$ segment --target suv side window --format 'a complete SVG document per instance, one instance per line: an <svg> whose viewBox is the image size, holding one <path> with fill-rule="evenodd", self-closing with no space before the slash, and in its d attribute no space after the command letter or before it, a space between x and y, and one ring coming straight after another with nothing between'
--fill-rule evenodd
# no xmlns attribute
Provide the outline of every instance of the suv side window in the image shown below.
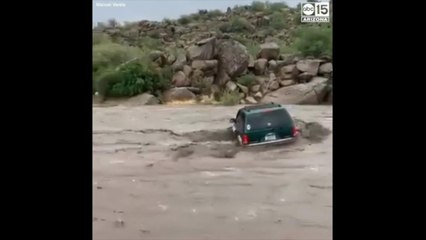
<svg viewBox="0 0 426 240"><path fill-rule="evenodd" d="M239 133L242 133L244 128L244 118L242 113L241 113L237 116L236 123L236 128Z"/></svg>

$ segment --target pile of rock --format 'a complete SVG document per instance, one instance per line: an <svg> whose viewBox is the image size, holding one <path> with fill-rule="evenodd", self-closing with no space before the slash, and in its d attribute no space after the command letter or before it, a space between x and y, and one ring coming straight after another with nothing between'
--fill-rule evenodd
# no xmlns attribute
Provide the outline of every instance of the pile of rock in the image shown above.
<svg viewBox="0 0 426 240"><path fill-rule="evenodd" d="M247 70L250 58L245 46L238 42L230 39L217 39L216 36L201 40L186 49L186 53L180 53L172 64L172 67L175 73L172 79L172 83L175 88L170 89L166 95L171 95L170 92L178 91L182 92L182 88L187 87L188 91L197 92L204 94L214 94L227 86L228 82L245 73ZM195 98L195 95L186 94L187 97ZM173 101L172 98L167 100Z"/></svg>
<svg viewBox="0 0 426 240"><path fill-rule="evenodd" d="M329 90L329 79L332 72L332 66L331 59L323 58L325 59L305 59L295 56L280 54L279 46L273 42L261 44L261 48L256 57L256 60L251 59L247 67L247 72L256 75L256 82L250 86L242 86L236 83L228 82L227 87L229 90L233 91L238 87L243 94L244 98L240 103L274 102L285 104L319 104L325 102L331 102L331 94Z"/></svg>
<svg viewBox="0 0 426 240"><path fill-rule="evenodd" d="M249 55L245 46L234 40L211 37L197 42L175 56L167 56L163 53L156 51L151 54L153 60L161 66L170 65L174 71L172 82L173 87L164 93L164 101L182 101L195 100L198 95L207 95L211 96L226 90L235 93L240 97L240 104L254 104L260 102L274 102L284 104L318 104L331 101L326 98L331 99L330 86L330 77L333 71L331 59L319 59L307 58L303 59L297 56L281 54L279 46L273 42L267 42L261 45L255 59ZM254 80L245 86L238 82L238 78L249 74Z"/></svg>

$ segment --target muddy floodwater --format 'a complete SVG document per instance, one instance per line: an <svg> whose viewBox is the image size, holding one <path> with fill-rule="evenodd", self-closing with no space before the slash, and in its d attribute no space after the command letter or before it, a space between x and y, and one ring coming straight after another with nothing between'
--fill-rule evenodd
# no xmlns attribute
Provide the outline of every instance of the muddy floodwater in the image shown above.
<svg viewBox="0 0 426 240"><path fill-rule="evenodd" d="M148 106L134 107L117 106L113 107L93 107L93 240L126 240L139 239L162 240L206 240L210 239L237 240L332 240L332 106L287 106L291 115L304 122L303 134L296 143L286 145L245 148L236 147L228 131L229 119L234 117L239 107L203 106Z"/></svg>

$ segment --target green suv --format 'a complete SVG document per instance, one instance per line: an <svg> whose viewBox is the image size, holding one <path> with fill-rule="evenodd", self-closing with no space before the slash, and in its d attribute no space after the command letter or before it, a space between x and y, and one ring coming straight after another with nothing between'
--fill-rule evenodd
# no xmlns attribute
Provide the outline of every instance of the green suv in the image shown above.
<svg viewBox="0 0 426 240"><path fill-rule="evenodd" d="M265 104L253 106L248 106L240 109L235 118L229 120L232 124L232 131L236 136L240 145L245 146L251 146L269 144L292 142L297 139L299 132L291 116L285 108L278 104L271 103L269 104Z"/></svg>

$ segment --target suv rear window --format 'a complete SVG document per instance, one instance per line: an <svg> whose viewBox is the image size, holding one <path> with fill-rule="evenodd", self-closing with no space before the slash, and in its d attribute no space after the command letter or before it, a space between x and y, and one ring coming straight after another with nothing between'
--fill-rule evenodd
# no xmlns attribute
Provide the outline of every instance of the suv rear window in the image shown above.
<svg viewBox="0 0 426 240"><path fill-rule="evenodd" d="M266 110L261 112L248 114L246 124L250 125L251 130L252 129L258 129L281 127L285 124L287 125L288 123L292 122L291 116L290 116L286 110L282 109L277 109L279 110Z"/></svg>

